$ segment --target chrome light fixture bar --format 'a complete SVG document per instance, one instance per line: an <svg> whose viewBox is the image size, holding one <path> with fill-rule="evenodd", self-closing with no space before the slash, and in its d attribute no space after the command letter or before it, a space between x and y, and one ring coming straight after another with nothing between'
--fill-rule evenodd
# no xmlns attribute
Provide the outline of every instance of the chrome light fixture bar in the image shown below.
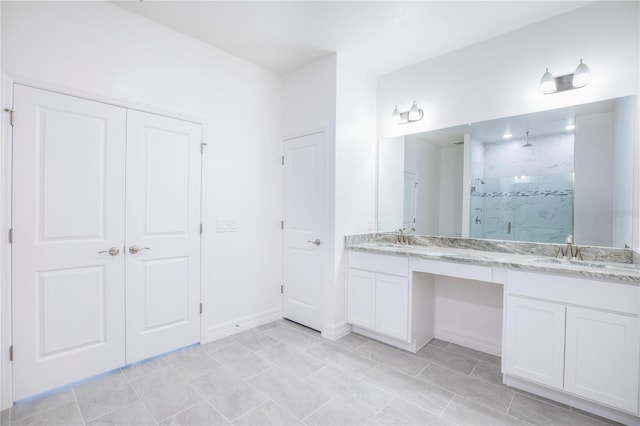
<svg viewBox="0 0 640 426"><path fill-rule="evenodd" d="M574 73L555 77L551 74L547 68L541 79L539 86L539 91L545 95L583 87L590 83L592 78L590 71L586 64L585 65L581 59Z"/></svg>
<svg viewBox="0 0 640 426"><path fill-rule="evenodd" d="M404 112L400 112L397 105L395 107L392 113L392 118L396 120L398 124L405 124L421 120L424 116L423 110L418 107L416 101L414 101L412 106L409 110Z"/></svg>

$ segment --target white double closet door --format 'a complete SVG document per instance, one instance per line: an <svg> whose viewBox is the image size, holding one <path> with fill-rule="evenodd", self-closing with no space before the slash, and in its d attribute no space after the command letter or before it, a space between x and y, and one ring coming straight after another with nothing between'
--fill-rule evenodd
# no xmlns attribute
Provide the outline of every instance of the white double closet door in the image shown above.
<svg viewBox="0 0 640 426"><path fill-rule="evenodd" d="M200 247L201 125L15 84L14 88L12 248L13 370L13 400L18 399L200 341Z"/></svg>

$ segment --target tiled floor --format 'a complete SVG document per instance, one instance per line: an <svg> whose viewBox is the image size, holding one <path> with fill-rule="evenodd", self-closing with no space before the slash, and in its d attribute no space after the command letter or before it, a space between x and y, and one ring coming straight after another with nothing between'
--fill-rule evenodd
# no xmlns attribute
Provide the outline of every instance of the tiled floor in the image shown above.
<svg viewBox="0 0 640 426"><path fill-rule="evenodd" d="M435 339L416 355L407 353L354 334L349 335L336 342L330 342L315 332L292 322L281 320L205 345L192 347L99 376L29 401L24 401L1 413L1 425L210 425L225 424L248 425L404 425L524 425L603 425L603 420L578 413L565 406L546 401L501 385L500 358Z"/></svg>

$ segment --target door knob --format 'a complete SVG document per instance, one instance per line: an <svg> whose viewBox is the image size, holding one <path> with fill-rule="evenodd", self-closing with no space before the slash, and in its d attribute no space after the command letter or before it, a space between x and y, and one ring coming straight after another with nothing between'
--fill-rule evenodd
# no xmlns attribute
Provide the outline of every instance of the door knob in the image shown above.
<svg viewBox="0 0 640 426"><path fill-rule="evenodd" d="M314 244L318 246L321 245L321 240L319 239L315 239L317 240L309 240L306 242Z"/></svg>
<svg viewBox="0 0 640 426"><path fill-rule="evenodd" d="M107 251L99 251L98 253L100 254L107 253L112 256L117 256L119 253L120 252L118 248L116 247L112 247Z"/></svg>
<svg viewBox="0 0 640 426"><path fill-rule="evenodd" d="M132 254L136 254L141 251L144 250L151 250L149 249L151 248L147 247L140 248L135 245L131 245L133 246L130 246L129 251Z"/></svg>

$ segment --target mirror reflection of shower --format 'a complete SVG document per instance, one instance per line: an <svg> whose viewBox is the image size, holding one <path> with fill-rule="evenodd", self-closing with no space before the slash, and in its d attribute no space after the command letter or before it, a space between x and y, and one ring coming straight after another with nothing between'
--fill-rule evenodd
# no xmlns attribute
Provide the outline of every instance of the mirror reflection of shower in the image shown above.
<svg viewBox="0 0 640 426"><path fill-rule="evenodd" d="M469 234L471 238L544 242L549 243L557 242L562 243L573 230L573 197L574 136L573 132L560 131L546 132L524 130L518 139L504 140L502 133L494 139L471 139L471 186Z"/></svg>

